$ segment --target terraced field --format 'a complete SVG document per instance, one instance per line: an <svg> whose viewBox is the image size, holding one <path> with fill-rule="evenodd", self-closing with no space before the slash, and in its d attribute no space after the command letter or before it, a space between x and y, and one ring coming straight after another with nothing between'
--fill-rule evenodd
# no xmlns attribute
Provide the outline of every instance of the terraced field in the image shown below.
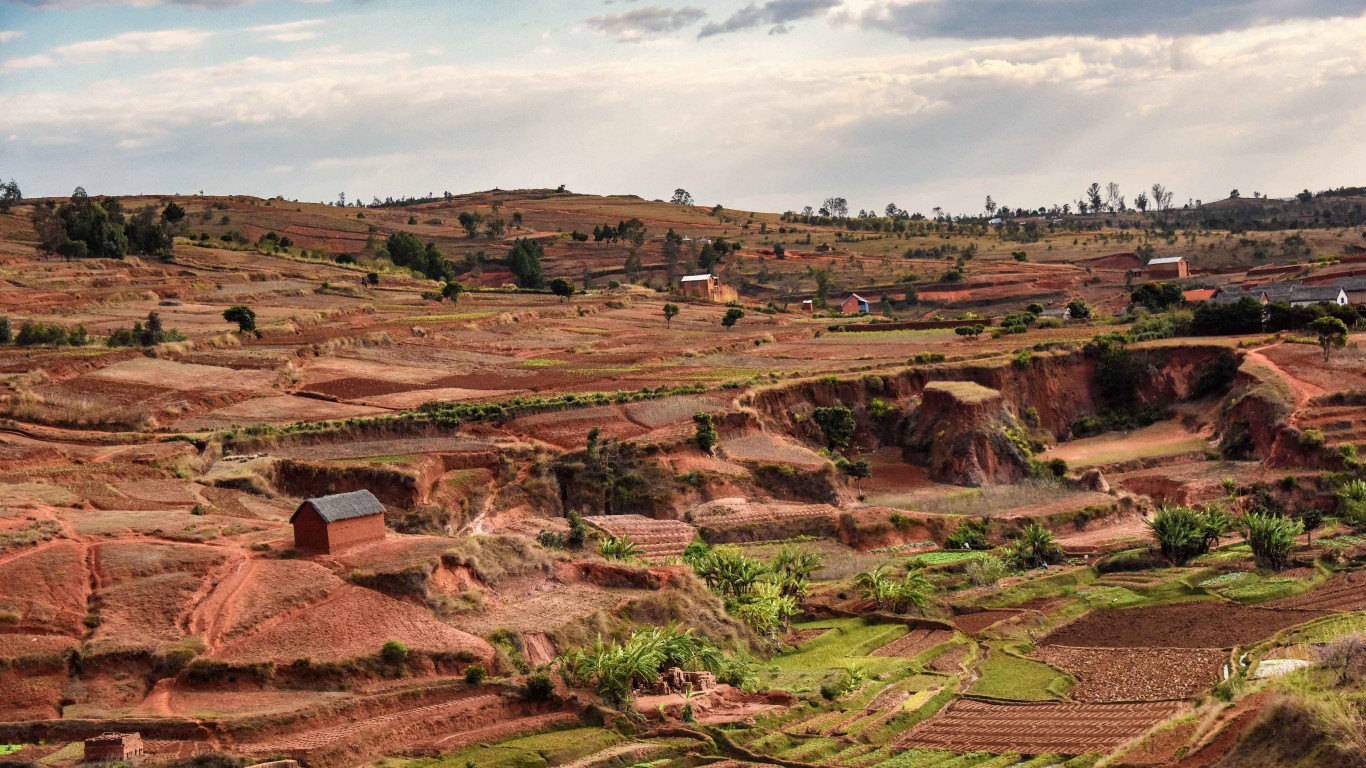
<svg viewBox="0 0 1366 768"><path fill-rule="evenodd" d="M896 742L899 746L936 748L960 752L983 751L1033 754L1050 753L1078 755L1090 752L1107 752L1145 733L1157 724L1181 711L1182 705L1174 703L1109 704L1053 703L1010 704L960 699L948 706L937 716L911 730Z"/></svg>

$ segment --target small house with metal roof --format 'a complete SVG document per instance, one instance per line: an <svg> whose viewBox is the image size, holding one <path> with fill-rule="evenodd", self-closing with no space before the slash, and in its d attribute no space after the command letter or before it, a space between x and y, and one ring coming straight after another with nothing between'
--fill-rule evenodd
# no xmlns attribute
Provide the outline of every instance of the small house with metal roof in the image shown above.
<svg viewBox="0 0 1366 768"><path fill-rule="evenodd" d="M311 553L329 554L362 544L383 540L385 536L384 507L368 489L306 499L289 519L294 529L295 549Z"/></svg>

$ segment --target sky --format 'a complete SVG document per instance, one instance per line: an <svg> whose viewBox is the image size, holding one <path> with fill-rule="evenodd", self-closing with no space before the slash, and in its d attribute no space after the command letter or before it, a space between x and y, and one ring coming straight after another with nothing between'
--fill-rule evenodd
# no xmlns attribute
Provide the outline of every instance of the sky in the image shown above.
<svg viewBox="0 0 1366 768"><path fill-rule="evenodd" d="M248 194L316 201L560 186L576 192L666 198L682 187L700 204L779 212L845 196L851 209L980 212L986 195L1011 208L1077 201L1088 183L1116 181L1127 197L1162 182L1180 203L1259 193L1276 196L1366 182L1366 0L280 0L0 0L0 178L14 178L28 196L66 195L79 184L93 194L181 193Z"/></svg>

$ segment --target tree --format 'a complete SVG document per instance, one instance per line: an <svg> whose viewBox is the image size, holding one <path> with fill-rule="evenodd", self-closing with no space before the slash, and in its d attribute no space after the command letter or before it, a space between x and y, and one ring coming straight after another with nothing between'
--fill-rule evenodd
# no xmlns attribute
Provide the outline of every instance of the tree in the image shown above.
<svg viewBox="0 0 1366 768"><path fill-rule="evenodd" d="M1165 186L1159 183L1154 183L1151 189L1152 193L1152 201L1154 209L1160 211L1167 211L1171 206L1173 194L1165 188Z"/></svg>
<svg viewBox="0 0 1366 768"><path fill-rule="evenodd" d="M376 286L380 284L380 277L378 273L373 271L371 272L367 272L364 281L367 285Z"/></svg>
<svg viewBox="0 0 1366 768"><path fill-rule="evenodd" d="M12 342L14 338L13 328L9 317L0 317L0 344L8 344Z"/></svg>
<svg viewBox="0 0 1366 768"><path fill-rule="evenodd" d="M850 408L843 406L825 406L814 409L812 419L823 431L828 449L833 450L849 446L852 439L857 425Z"/></svg>
<svg viewBox="0 0 1366 768"><path fill-rule="evenodd" d="M1164 506L1157 511L1152 520L1146 523L1153 533L1165 558L1174 566L1181 567L1206 551L1204 532L1200 513L1188 507L1172 507Z"/></svg>
<svg viewBox="0 0 1366 768"><path fill-rule="evenodd" d="M453 303L457 303L461 294L466 290L465 286L459 282L452 281L444 284L441 291L442 296L448 299Z"/></svg>
<svg viewBox="0 0 1366 768"><path fill-rule="evenodd" d="M162 210L162 217L167 221L173 224L177 224L185 218L186 214L185 208L172 201Z"/></svg>
<svg viewBox="0 0 1366 768"><path fill-rule="evenodd" d="M256 330L256 316L253 310L248 307L241 305L235 305L224 311L223 316L226 321L237 323L241 332L249 332Z"/></svg>
<svg viewBox="0 0 1366 768"><path fill-rule="evenodd" d="M1092 212L1100 212L1103 205L1103 201L1100 184L1097 182L1092 182L1085 191L1086 199Z"/></svg>
<svg viewBox="0 0 1366 768"><path fill-rule="evenodd" d="M1056 542L1051 531L1036 521L1023 529L1020 535L1012 544L1010 554L1012 560L1025 567L1039 567L1047 563L1058 562L1062 557L1062 549Z"/></svg>
<svg viewBox="0 0 1366 768"><path fill-rule="evenodd" d="M1325 363L1329 360L1331 349L1344 347L1347 340L1348 328L1343 321L1335 317L1325 316L1315 320L1309 325L1309 329L1317 335L1319 345L1323 349Z"/></svg>
<svg viewBox="0 0 1366 768"><path fill-rule="evenodd" d="M543 248L536 241L520 238L515 241L509 255L509 263L511 271L517 278L519 286L523 288L541 288L544 284L544 279L542 274L541 259L544 254Z"/></svg>
<svg viewBox="0 0 1366 768"><path fill-rule="evenodd" d="M776 243L773 248L773 251L776 258L781 260L786 258L786 247L781 243Z"/></svg>
<svg viewBox="0 0 1366 768"><path fill-rule="evenodd" d="M666 320L666 325L671 328L671 320L678 315L680 311L678 305L671 303L666 303L663 307L663 314Z"/></svg>
<svg viewBox="0 0 1366 768"><path fill-rule="evenodd" d="M1117 183L1113 182L1109 182L1106 187L1106 206L1109 211L1114 212L1124 210L1124 198L1119 193L1119 187Z"/></svg>
<svg viewBox="0 0 1366 768"><path fill-rule="evenodd" d="M568 279L561 277L557 277L551 281L550 286L551 292L560 297L563 301L567 301L573 294L575 290L574 285Z"/></svg>
<svg viewBox="0 0 1366 768"><path fill-rule="evenodd" d="M6 213L16 204L22 201L22 193L19 187L15 181L12 179L7 182L0 183L0 213Z"/></svg>
<svg viewBox="0 0 1366 768"><path fill-rule="evenodd" d="M675 190L670 202L673 204L689 206L693 205L693 199L691 195L687 190L680 188Z"/></svg>
<svg viewBox="0 0 1366 768"><path fill-rule="evenodd" d="M1072 319L1083 319L1091 317L1092 310L1087 302L1081 298L1075 298L1066 306L1070 311L1070 315Z"/></svg>
<svg viewBox="0 0 1366 768"><path fill-rule="evenodd" d="M713 417L707 413L699 412L694 414L693 419L696 426L694 439L699 448L704 452L710 454L718 441L718 434L715 428Z"/></svg>
<svg viewBox="0 0 1366 768"><path fill-rule="evenodd" d="M724 327L729 328L733 327L745 314L743 310L739 308L731 307L722 318L721 323Z"/></svg>
<svg viewBox="0 0 1366 768"><path fill-rule="evenodd" d="M861 483L862 479L870 478L873 474L873 470L871 462L866 458L860 458L851 462L846 462L842 466L842 470L851 477L855 479L856 489L861 495Z"/></svg>
<svg viewBox="0 0 1366 768"><path fill-rule="evenodd" d="M984 209L988 217L992 216L995 212L997 208L997 204L989 194L985 197Z"/></svg>
<svg viewBox="0 0 1366 768"><path fill-rule="evenodd" d="M1324 520L1323 512L1318 508L1314 506L1310 506L1300 510L1297 517L1307 537L1307 544L1312 545L1312 535L1313 531L1320 527Z"/></svg>
<svg viewBox="0 0 1366 768"><path fill-rule="evenodd" d="M1134 202L1137 209L1141 212L1146 213L1149 201L1146 193L1140 192L1135 198Z"/></svg>
<svg viewBox="0 0 1366 768"><path fill-rule="evenodd" d="M472 238L476 236L480 224L482 220L482 216L476 212L463 212L459 214L458 220L460 225L465 231L468 238Z"/></svg>
<svg viewBox="0 0 1366 768"><path fill-rule="evenodd" d="M1229 198L1232 199L1240 199L1240 194L1239 189L1235 188L1230 191Z"/></svg>
<svg viewBox="0 0 1366 768"><path fill-rule="evenodd" d="M847 200L842 197L831 197L824 200L823 209L827 211L827 215L834 218L846 218L848 214L848 207Z"/></svg>
<svg viewBox="0 0 1366 768"><path fill-rule="evenodd" d="M487 673L486 668L481 664L472 664L464 670L464 680L467 684L476 686L481 684L484 680Z"/></svg>

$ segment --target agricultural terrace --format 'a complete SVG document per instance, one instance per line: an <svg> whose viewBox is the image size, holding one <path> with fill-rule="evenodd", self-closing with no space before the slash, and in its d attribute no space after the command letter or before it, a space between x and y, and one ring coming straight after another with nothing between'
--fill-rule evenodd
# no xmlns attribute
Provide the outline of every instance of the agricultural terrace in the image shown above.
<svg viewBox="0 0 1366 768"><path fill-rule="evenodd" d="M319 768L569 768L770 764L843 768L1087 768L1091 766L1348 765L1361 754L1366 604L1365 348L1352 307L1210 309L1176 300L1186 288L1259 288L1274 270L1317 285L1353 275L1363 228L1319 221L1350 213L1358 198L1213 203L1189 210L1056 217L999 225L984 220L754 212L529 189L350 207L247 197L123 197L123 210L184 211L161 220L167 247L108 259L57 255L47 201L24 200L0 217L0 749L19 763L74 768L85 736L138 730L153 766L209 757L291 758ZM290 517L305 499L367 489L383 508L383 539L319 556L298 549ZM1185 256L1193 275L1167 282L1142 272L1148 255ZM678 275L716 274L715 302L673 290ZM833 310L852 291L871 301L867 315Z"/></svg>

